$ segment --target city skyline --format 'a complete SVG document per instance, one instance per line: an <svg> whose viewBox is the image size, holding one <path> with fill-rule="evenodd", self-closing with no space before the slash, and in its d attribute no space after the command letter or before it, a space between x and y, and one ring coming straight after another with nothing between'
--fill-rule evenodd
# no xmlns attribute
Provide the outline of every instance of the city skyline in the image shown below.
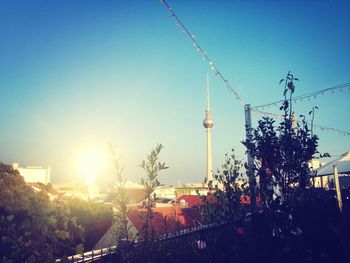
<svg viewBox="0 0 350 263"><path fill-rule="evenodd" d="M240 159L245 160L244 148L240 141L244 140L244 109L215 75L164 7L159 1L132 3L125 1L62 1L58 2L36 1L2 1L0 11L0 30L4 39L0 43L0 89L3 97L0 106L1 126L0 161L10 164L16 162L26 165L52 166L52 182L79 180L80 171L77 163L82 153L92 148L104 149L108 157L108 143L116 144L127 180L138 181L144 174L138 165L158 142L166 145L159 158L171 168L159 174L160 183L172 184L204 181L206 174L206 135L202 125L205 104L205 74L210 71L211 87L211 102L215 126L212 135L213 174L224 160L224 155L234 147ZM255 106L282 99L283 87L277 84L290 71L300 80L296 85L296 96L350 82L350 38L348 31L350 24L350 5L348 1L243 1L168 1L174 10L244 101ZM350 132L349 111L350 88L346 88L342 91L330 92L295 104L296 115L307 115L313 106L317 106L315 124ZM320 138L319 151L339 155L350 149L350 136L314 129ZM111 181L110 172L105 170L103 180ZM267 111L278 113L278 107L272 106ZM253 125L262 117L253 114Z"/></svg>

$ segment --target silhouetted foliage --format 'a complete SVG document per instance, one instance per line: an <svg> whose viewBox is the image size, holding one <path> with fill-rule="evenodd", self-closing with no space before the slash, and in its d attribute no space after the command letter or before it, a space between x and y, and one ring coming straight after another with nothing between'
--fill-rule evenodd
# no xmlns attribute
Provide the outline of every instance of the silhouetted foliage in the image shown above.
<svg viewBox="0 0 350 263"><path fill-rule="evenodd" d="M207 223L218 222L232 222L244 216L247 212L247 207L242 204L242 202L247 196L248 191L247 186L247 181L243 176L242 172L243 164L238 160L237 160L233 149L230 155L226 154L224 163L222 166L222 171L218 170L216 175L214 176L216 180L213 182L209 182L209 192L207 196L201 197L203 204L200 208L200 211Z"/></svg>
<svg viewBox="0 0 350 263"><path fill-rule="evenodd" d="M85 250L92 250L93 248L111 226L113 222L113 215L112 206L104 204L73 197L65 197L61 199L62 205L64 208L69 210L71 215L76 219L77 223L83 227L85 231L84 236L85 240L84 244Z"/></svg>
<svg viewBox="0 0 350 263"><path fill-rule="evenodd" d="M123 175L124 169L120 164L119 159L116 154L115 146L109 145L112 157L113 167L113 173L116 178L116 191L115 195L114 202L117 206L118 210L114 223L117 224L116 234L116 240L126 239L127 243L133 239L130 232L131 225L129 225L128 216L129 210L128 212L127 206L128 200L125 187L125 179Z"/></svg>
<svg viewBox="0 0 350 263"><path fill-rule="evenodd" d="M0 253L0 262L52 262L57 257L73 254L83 251L83 239L84 230L82 226L78 224L76 217L72 216L69 210L59 201L50 201L46 191L36 192L24 182L23 177L16 171L11 168L11 166L0 163L0 234L1 238Z"/></svg>
<svg viewBox="0 0 350 263"><path fill-rule="evenodd" d="M262 209L259 214L254 216L253 246L257 256L250 260L257 262L261 261L288 262L339 262L342 258L342 252L339 236L334 228L339 220L339 212L334 194L323 190L312 189L310 182L311 173L308 164L313 158L328 156L328 154L320 155L317 150L318 138L313 132L313 126L315 107L308 113L311 117L311 130L305 117L301 114L302 122L297 122L292 108L293 94L295 90L294 82L298 79L288 72L287 77L279 82L284 84L284 90L283 95L285 99L280 108L284 113L281 123L276 124L274 118L264 117L258 121L258 127L252 130L252 134L248 141L243 142L249 152L255 159L255 172L258 183L257 189L258 195L261 199ZM333 248L338 245L338 250Z"/></svg>
<svg viewBox="0 0 350 263"><path fill-rule="evenodd" d="M160 171L170 168L165 165L166 164L159 161L159 155L161 151L164 147L162 144L157 144L155 148L151 150L151 153L147 155L146 160L143 160L140 166L146 172L147 176L146 178L141 178L141 183L145 189L145 197L144 206L146 209L146 214L144 218L144 223L139 237L139 241L142 242L143 253L145 257L151 254L146 254L146 249L151 253L155 245L154 241L157 237L157 234L152 227L151 222L153 215L152 208L154 207L156 198L155 190L160 184L158 180L158 175Z"/></svg>
<svg viewBox="0 0 350 263"><path fill-rule="evenodd" d="M269 117L264 117L258 121L258 127L252 130L252 135L250 140L243 142L256 161L255 171L259 181L258 192L261 198L263 206L270 207L278 202L283 203L290 204L294 198L309 186L310 172L308 165L309 161L317 155L318 136L311 134L307 121L303 117L301 125L296 120L292 108L292 96L295 90L294 80L298 80L293 75L288 72L286 79L283 80L285 83L283 92L285 99L280 109L284 112L282 121L276 127L275 120ZM290 95L288 99L288 91Z"/></svg>

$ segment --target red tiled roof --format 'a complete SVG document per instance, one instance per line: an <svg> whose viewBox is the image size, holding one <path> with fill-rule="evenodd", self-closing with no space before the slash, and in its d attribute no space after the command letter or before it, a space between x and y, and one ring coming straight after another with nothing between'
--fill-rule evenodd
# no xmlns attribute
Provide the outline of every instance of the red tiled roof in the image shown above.
<svg viewBox="0 0 350 263"><path fill-rule="evenodd" d="M200 198L196 195L182 195L176 199L176 203L179 204L180 204L181 200L184 200L188 205L188 207L196 207L202 205L202 202Z"/></svg>
<svg viewBox="0 0 350 263"><path fill-rule="evenodd" d="M153 216L150 222L151 227L159 234L171 233L182 229L189 228L196 226L202 219L198 208L180 208L176 206L170 207L158 207L152 208ZM141 232L145 222L147 210L143 208L134 207L130 210L128 215L131 222L134 225L138 232Z"/></svg>

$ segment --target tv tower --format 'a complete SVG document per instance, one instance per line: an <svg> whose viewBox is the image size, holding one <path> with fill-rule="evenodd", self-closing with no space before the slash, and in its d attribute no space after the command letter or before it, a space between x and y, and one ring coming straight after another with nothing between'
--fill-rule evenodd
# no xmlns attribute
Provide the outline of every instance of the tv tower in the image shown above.
<svg viewBox="0 0 350 263"><path fill-rule="evenodd" d="M206 79L206 95L207 105L205 113L206 113L205 118L203 121L203 125L206 129L207 137L207 178L206 176L207 182L212 181L213 181L212 168L212 163L211 144L211 128L213 127L214 123L212 119L210 104L209 99L209 76L207 72Z"/></svg>

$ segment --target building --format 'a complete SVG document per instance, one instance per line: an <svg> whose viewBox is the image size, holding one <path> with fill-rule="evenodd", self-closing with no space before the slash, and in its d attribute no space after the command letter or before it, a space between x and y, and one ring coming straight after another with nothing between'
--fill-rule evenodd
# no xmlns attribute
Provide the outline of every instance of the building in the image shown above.
<svg viewBox="0 0 350 263"><path fill-rule="evenodd" d="M324 188L328 189L329 187L329 180L328 176L320 176L318 177L312 177L312 184L317 188ZM323 163L322 163L317 159L312 159L308 164L310 170L314 172L322 166L325 164Z"/></svg>
<svg viewBox="0 0 350 263"><path fill-rule="evenodd" d="M51 169L49 165L46 169L38 166L29 166L25 168L19 167L19 163L13 163L12 167L13 169L18 171L23 177L26 183L41 183L47 185L51 180Z"/></svg>
<svg viewBox="0 0 350 263"><path fill-rule="evenodd" d="M87 186L78 181L74 182L73 182L61 184L54 184L53 187L55 190L61 193L65 196L74 197L79 198L85 200L91 200L98 201L103 199L101 194L100 193L100 189L99 187L94 185L89 185Z"/></svg>

